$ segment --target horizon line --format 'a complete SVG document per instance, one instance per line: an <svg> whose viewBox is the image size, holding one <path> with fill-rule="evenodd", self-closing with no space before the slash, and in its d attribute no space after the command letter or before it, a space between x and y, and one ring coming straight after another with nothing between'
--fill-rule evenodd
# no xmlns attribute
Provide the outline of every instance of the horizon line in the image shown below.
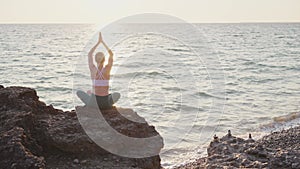
<svg viewBox="0 0 300 169"><path fill-rule="evenodd" d="M262 23L260 24L269 23L300 23L300 21L251 21L233 22L223 22L219 21L221 22L187 22L185 23L194 24L253 24L258 23L256 24ZM84 22L0 22L1 25L7 24L25 24L23 25L29 24L27 25L34 24L32 25L37 24L35 25L42 24L71 24L69 25L76 24L92 24L97 25L100 23ZM129 22L125 24L181 24L186 22L184 22L147 22L133 22L131 23Z"/></svg>

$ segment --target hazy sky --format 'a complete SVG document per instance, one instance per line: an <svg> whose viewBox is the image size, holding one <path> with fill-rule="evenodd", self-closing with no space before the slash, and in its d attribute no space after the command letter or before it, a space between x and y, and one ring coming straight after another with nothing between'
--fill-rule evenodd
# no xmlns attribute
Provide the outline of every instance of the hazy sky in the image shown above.
<svg viewBox="0 0 300 169"><path fill-rule="evenodd" d="M94 23L101 24L113 21L129 15L152 12L157 13L162 13L172 15L183 19L189 22L300 22L300 0L0 0L0 23Z"/></svg>

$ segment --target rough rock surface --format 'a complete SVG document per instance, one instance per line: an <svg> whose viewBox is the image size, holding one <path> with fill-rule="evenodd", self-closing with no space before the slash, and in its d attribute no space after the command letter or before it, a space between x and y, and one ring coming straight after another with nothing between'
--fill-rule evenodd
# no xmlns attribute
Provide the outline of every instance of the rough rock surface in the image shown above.
<svg viewBox="0 0 300 169"><path fill-rule="evenodd" d="M64 111L53 108L40 101L34 89L22 87L6 87L0 86L0 168L75 168L137 168L161 168L160 163L160 157L156 156L145 158L127 158L114 155L101 148L97 145L86 135L78 121L77 116L75 111ZM146 123L138 123L129 121L120 114L116 108L102 112L108 123L120 133L133 137L148 137L158 135L153 126L150 126ZM123 114L140 118L135 112L130 109L123 109ZM160 150L163 146L161 137L161 142L156 148ZM83 111L90 111L85 107L77 107Z"/></svg>
<svg viewBox="0 0 300 169"><path fill-rule="evenodd" d="M274 169L278 168L283 169L296 169L300 168L300 126L293 128L279 132L275 132L263 137L262 139L255 141L252 138L244 139L232 136L230 132L226 135L220 139L215 136L213 140L210 144L207 150L208 156L203 158L198 159L193 162L186 164L182 166L176 167L176 169L181 169L220 168L267 168Z"/></svg>

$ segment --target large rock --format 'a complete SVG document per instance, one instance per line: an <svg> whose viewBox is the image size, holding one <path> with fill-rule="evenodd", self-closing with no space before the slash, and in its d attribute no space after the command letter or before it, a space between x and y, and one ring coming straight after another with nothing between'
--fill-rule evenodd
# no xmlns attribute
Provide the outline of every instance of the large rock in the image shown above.
<svg viewBox="0 0 300 169"><path fill-rule="evenodd" d="M66 112L54 108L40 101L34 89L22 87L0 87L0 158L0 168L150 168L160 168L160 158L158 155L150 157L140 158L127 158L114 155L101 148L89 138L82 128L78 120L75 110ZM155 151L159 151L163 145L162 139L156 131L153 126L150 126L146 123L141 123L133 122L123 117L130 116L141 119L135 112L130 109L118 109L114 108L110 110L101 111L106 120L112 128L123 134L131 137L142 138L154 136L158 136L158 144L154 147ZM76 107L82 112L90 113L91 109L85 107Z"/></svg>

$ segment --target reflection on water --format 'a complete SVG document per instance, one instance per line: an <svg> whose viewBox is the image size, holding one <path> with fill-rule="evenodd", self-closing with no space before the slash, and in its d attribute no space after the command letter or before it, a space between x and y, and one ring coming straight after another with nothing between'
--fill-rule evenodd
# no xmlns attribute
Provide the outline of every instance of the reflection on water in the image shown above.
<svg viewBox="0 0 300 169"><path fill-rule="evenodd" d="M223 114L214 114L214 110L211 106L213 99L224 99L219 94L212 90L210 76L207 72L205 63L194 59L193 54L188 47L178 43L173 43L162 37L151 35L137 36L123 41L114 47L116 62L113 71L111 90L124 93L117 106L133 108L149 122L155 126L165 139L165 149L162 158L164 166L181 163L193 157L204 155L206 151L205 147L209 140L202 136L208 134L216 129L217 135L222 135L230 128L237 135L245 135L249 132L255 132L254 137L279 127L278 122L291 125L298 123L294 115L279 117L299 110L300 96L300 37L300 24L200 24L196 26L203 32L206 39L197 39L188 32L184 31L180 25L173 24L166 26L169 31L177 32L190 39L190 44L196 48L207 45L214 50L207 51L207 55L219 57L225 77L226 101ZM66 109L74 109L72 92L73 86L73 75L82 81L83 88L89 89L90 83L88 74L73 72L79 57L83 57L81 52L95 30L95 25L0 25L0 57L1 66L0 83L5 86L18 85L32 87L36 89L41 100L58 108ZM143 29L144 25L132 25L128 24L126 29ZM190 100L180 100L186 95L190 96L198 102L193 104ZM176 143L177 139L182 139L181 145L168 147L169 143ZM192 75L196 80L183 76L187 73ZM187 87L193 85L197 87L195 91ZM219 119L219 123L209 123L215 119ZM182 133L182 129L189 129L189 133ZM162 29L162 25L156 24L152 28L158 27ZM154 50L139 50L146 47ZM260 127L268 124L277 124L266 127ZM174 72L167 71L170 66ZM114 35L118 38L122 32ZM192 117L196 121L189 121ZM191 112L196 110L197 114ZM179 113L183 108L184 112Z"/></svg>

